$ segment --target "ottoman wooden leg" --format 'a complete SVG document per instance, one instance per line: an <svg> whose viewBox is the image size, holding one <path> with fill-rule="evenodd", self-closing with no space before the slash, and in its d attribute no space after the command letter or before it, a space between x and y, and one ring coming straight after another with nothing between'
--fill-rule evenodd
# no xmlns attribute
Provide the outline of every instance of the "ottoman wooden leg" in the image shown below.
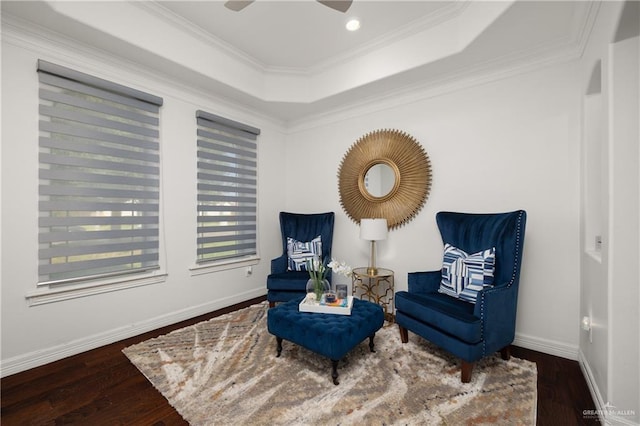
<svg viewBox="0 0 640 426"><path fill-rule="evenodd" d="M371 352L375 352L374 345L374 341L375 333L369 337L369 347Z"/></svg>
<svg viewBox="0 0 640 426"><path fill-rule="evenodd" d="M276 337L277 345L277 357L280 357L282 350L282 343L283 339L280 337Z"/></svg>
<svg viewBox="0 0 640 426"><path fill-rule="evenodd" d="M338 377L337 367L339 361L337 360L331 360L332 364L332 377L334 385L338 385L339 383L337 379Z"/></svg>

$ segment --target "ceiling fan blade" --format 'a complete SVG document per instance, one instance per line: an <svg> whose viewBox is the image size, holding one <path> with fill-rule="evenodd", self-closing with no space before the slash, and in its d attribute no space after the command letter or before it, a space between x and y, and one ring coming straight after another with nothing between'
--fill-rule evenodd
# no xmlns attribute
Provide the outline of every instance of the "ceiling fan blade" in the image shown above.
<svg viewBox="0 0 640 426"><path fill-rule="evenodd" d="M240 11L255 1L253 0L227 0L224 5L229 9L233 11Z"/></svg>
<svg viewBox="0 0 640 426"><path fill-rule="evenodd" d="M320 3L335 10L339 11L344 13L345 12L349 9L352 3L352 0L316 0Z"/></svg>

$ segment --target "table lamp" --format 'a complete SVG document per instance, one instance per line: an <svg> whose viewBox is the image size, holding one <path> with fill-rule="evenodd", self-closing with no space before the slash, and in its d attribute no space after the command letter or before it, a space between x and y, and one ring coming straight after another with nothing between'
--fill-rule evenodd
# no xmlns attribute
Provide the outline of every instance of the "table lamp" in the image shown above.
<svg viewBox="0 0 640 426"><path fill-rule="evenodd" d="M360 219L360 238L362 239L371 241L371 253L370 264L367 270L367 275L377 275L377 269L375 263L375 245L376 241L385 240L387 236L388 228L386 219L366 218Z"/></svg>

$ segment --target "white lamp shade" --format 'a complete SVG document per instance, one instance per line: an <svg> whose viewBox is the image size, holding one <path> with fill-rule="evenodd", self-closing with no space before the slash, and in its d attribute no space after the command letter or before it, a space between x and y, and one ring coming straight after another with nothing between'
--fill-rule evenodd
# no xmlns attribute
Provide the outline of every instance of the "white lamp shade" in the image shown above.
<svg viewBox="0 0 640 426"><path fill-rule="evenodd" d="M388 228L386 219L364 218L360 220L360 238L365 240L374 241L385 240L387 237Z"/></svg>

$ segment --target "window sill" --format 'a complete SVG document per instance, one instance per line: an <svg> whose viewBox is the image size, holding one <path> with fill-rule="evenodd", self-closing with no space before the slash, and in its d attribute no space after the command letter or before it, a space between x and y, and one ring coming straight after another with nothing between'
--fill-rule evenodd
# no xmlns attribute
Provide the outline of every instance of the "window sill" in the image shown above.
<svg viewBox="0 0 640 426"><path fill-rule="evenodd" d="M29 306L34 306L94 295L131 288L162 283L166 281L167 273L157 272L155 274L142 277L132 278L122 278L100 281L88 282L83 284L52 286L48 288L43 288L27 294L26 298L29 302Z"/></svg>
<svg viewBox="0 0 640 426"><path fill-rule="evenodd" d="M259 263L260 258L256 256L246 258L202 264L195 265L189 268L192 277L193 276L202 275L226 270L235 269L256 265Z"/></svg>

